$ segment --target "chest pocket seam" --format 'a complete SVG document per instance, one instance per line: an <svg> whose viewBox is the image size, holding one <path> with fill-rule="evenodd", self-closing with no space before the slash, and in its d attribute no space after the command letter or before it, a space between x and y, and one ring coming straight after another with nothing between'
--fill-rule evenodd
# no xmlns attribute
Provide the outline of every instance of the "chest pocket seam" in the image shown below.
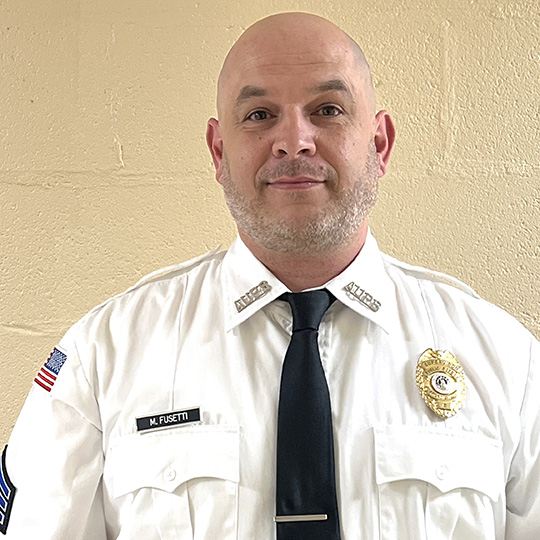
<svg viewBox="0 0 540 540"><path fill-rule="evenodd" d="M490 438L484 435L456 430L443 430L418 426L384 426L374 428L376 481L379 486L391 482L403 480L417 480L426 482L434 486L443 493L462 488L468 488L485 494L495 503L501 495L501 487L504 483L504 472L502 444L499 440Z"/></svg>
<svg viewBox="0 0 540 540"><path fill-rule="evenodd" d="M113 497L117 498L142 488L153 488L172 493L182 484L197 478L216 478L239 483L239 452L240 430L234 426L193 426L188 428L179 428L149 433L137 433L123 437L110 445L105 462L104 477Z"/></svg>

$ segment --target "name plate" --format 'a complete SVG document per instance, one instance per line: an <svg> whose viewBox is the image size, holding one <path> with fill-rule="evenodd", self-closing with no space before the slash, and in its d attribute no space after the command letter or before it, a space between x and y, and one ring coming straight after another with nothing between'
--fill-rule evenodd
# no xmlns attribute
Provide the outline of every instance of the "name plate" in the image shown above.
<svg viewBox="0 0 540 540"><path fill-rule="evenodd" d="M187 409L163 413L139 418L136 419L137 427L138 432L150 430L165 429L177 426L182 425L200 422L200 408L195 408Z"/></svg>

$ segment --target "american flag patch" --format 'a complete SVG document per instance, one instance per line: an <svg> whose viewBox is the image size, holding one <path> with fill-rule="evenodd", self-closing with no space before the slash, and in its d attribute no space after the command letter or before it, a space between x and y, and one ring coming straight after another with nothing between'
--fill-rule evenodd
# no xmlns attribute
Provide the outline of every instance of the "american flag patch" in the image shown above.
<svg viewBox="0 0 540 540"><path fill-rule="evenodd" d="M7 445L2 454L0 465L0 533L6 534L8 524L15 495L16 490L7 473L6 464L6 457Z"/></svg>
<svg viewBox="0 0 540 540"><path fill-rule="evenodd" d="M33 381L49 392L50 392L55 383L61 369L67 358L67 356L56 348L54 348L48 359Z"/></svg>

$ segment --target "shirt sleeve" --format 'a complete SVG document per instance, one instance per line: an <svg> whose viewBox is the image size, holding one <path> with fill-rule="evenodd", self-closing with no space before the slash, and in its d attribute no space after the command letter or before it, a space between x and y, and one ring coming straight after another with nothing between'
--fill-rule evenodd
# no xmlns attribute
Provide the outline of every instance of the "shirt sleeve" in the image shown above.
<svg viewBox="0 0 540 540"><path fill-rule="evenodd" d="M1 472L10 495L5 498L4 533L8 540L38 539L102 540L106 539L101 490L101 480L103 465L102 439L98 405L88 378L80 362L75 339L76 331L72 328L53 352L36 377L3 455Z"/></svg>
<svg viewBox="0 0 540 540"><path fill-rule="evenodd" d="M537 540L540 536L540 343L532 338L530 366L526 390L521 412L521 428L520 441L510 467L510 474L507 486L507 516L506 539Z"/></svg>

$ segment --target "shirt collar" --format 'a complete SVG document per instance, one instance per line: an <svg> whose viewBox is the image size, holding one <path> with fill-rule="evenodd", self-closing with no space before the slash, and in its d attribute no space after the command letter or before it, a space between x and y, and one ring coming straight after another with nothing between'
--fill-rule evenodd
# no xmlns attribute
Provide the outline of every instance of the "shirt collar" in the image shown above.
<svg viewBox="0 0 540 540"><path fill-rule="evenodd" d="M246 320L260 309L266 306L289 289L265 267L251 252L238 236L225 255L223 262L223 271L222 278L223 282L226 331L230 330Z"/></svg>
<svg viewBox="0 0 540 540"><path fill-rule="evenodd" d="M369 230L365 242L360 252L350 265L340 274L328 282L325 286L339 301L360 315L367 318L379 326L387 333L391 333L397 321L397 310L395 286L387 273L383 258L376 241Z"/></svg>
<svg viewBox="0 0 540 540"><path fill-rule="evenodd" d="M394 284L387 274L384 263L375 238L368 232L365 244L355 259L342 273L331 280L324 286L342 303L360 315L367 318L390 334L397 315ZM289 289L266 268L250 251L238 236L223 259L223 281L225 318L227 331L242 323L258 311L273 301Z"/></svg>

